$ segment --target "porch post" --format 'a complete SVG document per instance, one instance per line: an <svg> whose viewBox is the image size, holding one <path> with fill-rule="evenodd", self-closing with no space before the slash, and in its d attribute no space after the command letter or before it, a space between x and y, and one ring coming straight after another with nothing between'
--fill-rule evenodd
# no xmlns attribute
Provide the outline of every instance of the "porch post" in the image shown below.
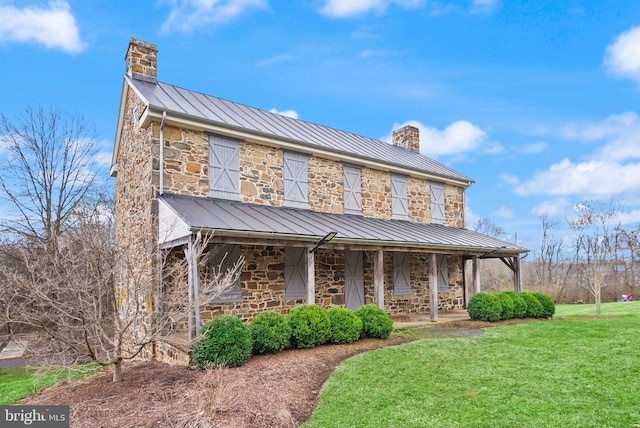
<svg viewBox="0 0 640 428"><path fill-rule="evenodd" d="M308 304L314 304L315 302L315 252L305 251L305 255L307 267L307 279L306 302Z"/></svg>
<svg viewBox="0 0 640 428"><path fill-rule="evenodd" d="M472 271L473 279L474 293L477 293L481 291L480 275L479 262L479 258L477 255L473 255L475 256L472 256Z"/></svg>
<svg viewBox="0 0 640 428"><path fill-rule="evenodd" d="M514 290L518 293L523 291L522 281L521 270L521 260L519 256L515 256L514 271Z"/></svg>
<svg viewBox="0 0 640 428"><path fill-rule="evenodd" d="M438 318L438 295L437 272L437 262L435 253L431 253L429 261L429 272L430 306L430 322L437 322Z"/></svg>
<svg viewBox="0 0 640 428"><path fill-rule="evenodd" d="M378 250L374 259L374 294L375 302L379 308L384 309L384 277L383 254L383 250Z"/></svg>
<svg viewBox="0 0 640 428"><path fill-rule="evenodd" d="M191 255L192 259L191 264L193 272L192 274L193 290L193 298L194 304L193 308L194 312L194 318L195 336L199 335L200 329L200 304L199 281L199 261L198 253L192 245ZM196 240L195 245L197 245L201 239L200 232L198 232L198 236Z"/></svg>
<svg viewBox="0 0 640 428"><path fill-rule="evenodd" d="M190 238L184 251L187 264L188 284L188 302L189 308L192 308L194 303L193 284L193 264L192 251L193 253L192 239ZM188 338L189 346L191 346L193 342L194 336L194 315L193 311L189 310L188 313Z"/></svg>

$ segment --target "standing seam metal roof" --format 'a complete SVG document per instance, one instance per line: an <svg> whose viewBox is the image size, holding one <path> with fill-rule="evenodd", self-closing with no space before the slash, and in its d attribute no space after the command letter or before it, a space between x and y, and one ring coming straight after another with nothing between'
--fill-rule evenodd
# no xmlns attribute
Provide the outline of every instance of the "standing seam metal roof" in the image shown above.
<svg viewBox="0 0 640 428"><path fill-rule="evenodd" d="M379 245L474 251L487 251L499 249L495 255L523 253L529 251L520 246L466 229L434 224L418 223L400 220L386 220L355 215L326 213L308 210L245 203L241 202L171 194L165 194L159 197L193 230L204 229L218 231L232 231L240 235L253 233L272 234L282 237L288 235L293 239L305 238L311 240L319 239L330 231L339 232L334 242L367 243L375 243Z"/></svg>
<svg viewBox="0 0 640 428"><path fill-rule="evenodd" d="M463 181L471 184L473 180L426 156L381 141L270 112L160 82L155 83L136 79L124 76L152 109L192 118L226 127L240 129L275 138L295 142L299 144L319 148L360 158L364 160L372 160L452 179Z"/></svg>

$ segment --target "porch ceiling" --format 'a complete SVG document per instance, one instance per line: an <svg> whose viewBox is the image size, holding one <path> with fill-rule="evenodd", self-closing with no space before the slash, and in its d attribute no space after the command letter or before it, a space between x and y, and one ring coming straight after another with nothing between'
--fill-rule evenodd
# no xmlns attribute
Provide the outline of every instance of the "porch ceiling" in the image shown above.
<svg viewBox="0 0 640 428"><path fill-rule="evenodd" d="M159 196L161 224L174 223L188 228L191 232L202 231L213 231L217 237L254 238L304 242L313 245L331 231L337 232L337 236L330 242L333 244L404 248L443 252L452 251L480 255L490 253L492 257L514 256L529 251L523 247L466 229L406 221L377 219L356 215L324 213L309 210L270 206L215 199L169 194ZM167 244L169 240L167 234L160 237L161 244Z"/></svg>

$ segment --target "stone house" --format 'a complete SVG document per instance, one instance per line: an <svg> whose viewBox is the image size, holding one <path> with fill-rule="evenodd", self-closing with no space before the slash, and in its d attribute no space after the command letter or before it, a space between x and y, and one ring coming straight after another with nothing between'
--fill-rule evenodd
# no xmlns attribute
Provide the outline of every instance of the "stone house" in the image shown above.
<svg viewBox="0 0 640 428"><path fill-rule="evenodd" d="M409 126L394 131L392 144L269 112L157 81L157 46L131 38L127 54L111 173L116 179L116 240L120 245L133 242L135 237L146 236L150 240L136 251L137 276L152 284L158 284L157 248L173 249L179 257L202 235L210 236L214 262L223 253L228 262L244 256L240 277L226 293L190 315L189 336L193 336L201 324L217 314L233 314L250 321L259 311L274 310L287 313L292 307L305 303L316 303L325 308L344 306L352 309L373 302L392 315L424 314L436 321L439 311L465 307L471 293L480 290L478 260L489 257L502 259L514 272L514 289L521 290L519 259L526 249L464 228L464 193L473 180L419 153L419 129ZM189 292L197 292L202 262L190 259Z"/></svg>

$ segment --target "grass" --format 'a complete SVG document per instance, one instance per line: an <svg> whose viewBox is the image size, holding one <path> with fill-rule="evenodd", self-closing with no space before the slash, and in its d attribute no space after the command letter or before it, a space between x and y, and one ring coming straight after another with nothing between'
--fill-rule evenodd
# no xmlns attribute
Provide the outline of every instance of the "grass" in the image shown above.
<svg viewBox="0 0 640 428"><path fill-rule="evenodd" d="M472 427L476 428L549 427L633 427L640 423L640 360L638 356L638 328L640 324L640 303L603 304L603 315L618 315L618 318L575 319L569 317L595 314L593 305L558 306L557 316L563 319L488 328L481 337L427 338L396 347L389 347L359 355L343 362L322 389L318 408L304 427Z"/></svg>
<svg viewBox="0 0 640 428"><path fill-rule="evenodd" d="M10 405L21 399L54 385L59 381L66 378L75 378L95 372L100 366L92 364L75 365L72 369L39 370L32 367L13 367L0 369L0 405Z"/></svg>

